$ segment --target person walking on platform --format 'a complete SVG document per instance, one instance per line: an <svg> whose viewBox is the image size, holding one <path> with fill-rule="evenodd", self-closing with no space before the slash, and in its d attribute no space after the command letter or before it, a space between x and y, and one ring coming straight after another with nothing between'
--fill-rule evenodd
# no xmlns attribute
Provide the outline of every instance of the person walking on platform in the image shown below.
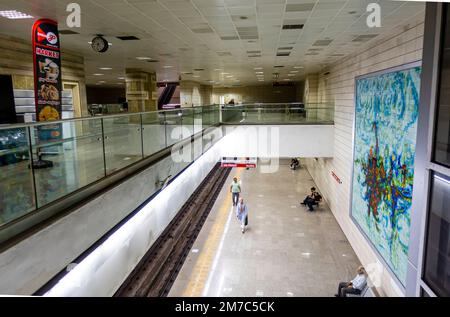
<svg viewBox="0 0 450 317"><path fill-rule="evenodd" d="M246 204L244 202L243 198L240 198L236 211L236 215L241 224L241 227L242 233L245 233L246 227L248 224L248 208Z"/></svg>
<svg viewBox="0 0 450 317"><path fill-rule="evenodd" d="M237 178L235 176L230 187L230 191L232 194L232 200L233 206L237 206L239 199L240 194L241 192L241 188L240 183L239 183Z"/></svg>

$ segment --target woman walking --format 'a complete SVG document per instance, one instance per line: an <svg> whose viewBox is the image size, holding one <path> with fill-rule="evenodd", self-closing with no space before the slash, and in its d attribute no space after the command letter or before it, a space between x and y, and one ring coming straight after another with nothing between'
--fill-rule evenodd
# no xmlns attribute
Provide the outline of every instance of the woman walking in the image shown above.
<svg viewBox="0 0 450 317"><path fill-rule="evenodd" d="M236 213L237 217L241 224L242 233L245 233L246 226L248 225L248 208L246 204L244 202L243 198L240 198L239 202L236 209Z"/></svg>

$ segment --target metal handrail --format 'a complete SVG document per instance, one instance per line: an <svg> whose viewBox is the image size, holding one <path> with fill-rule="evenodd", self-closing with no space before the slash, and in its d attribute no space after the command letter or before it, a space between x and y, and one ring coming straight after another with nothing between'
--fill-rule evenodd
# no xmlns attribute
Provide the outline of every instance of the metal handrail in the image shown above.
<svg viewBox="0 0 450 317"><path fill-rule="evenodd" d="M246 106L250 106L254 107L259 106L275 106L298 105L303 103L298 102L296 103L260 103L238 104L234 105L222 104L215 104L207 105L199 107L184 107L173 109L161 110L155 111L133 112L124 113L120 114L109 114L98 116L91 116L72 118L63 119L52 121L38 122L11 124L0 125L0 130L21 128L42 126L51 125L62 123L84 121L118 118L152 114L162 114L182 112L184 110L196 110L199 108L205 109L205 108L217 106L221 109ZM305 107L304 109L312 110L315 109L333 109L334 105L330 104L330 107ZM308 103L305 105L316 104L325 104L323 103Z"/></svg>

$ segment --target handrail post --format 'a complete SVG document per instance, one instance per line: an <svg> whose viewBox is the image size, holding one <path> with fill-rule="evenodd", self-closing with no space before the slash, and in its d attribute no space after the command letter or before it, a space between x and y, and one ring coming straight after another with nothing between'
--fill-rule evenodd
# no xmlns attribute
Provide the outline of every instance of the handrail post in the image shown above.
<svg viewBox="0 0 450 317"><path fill-rule="evenodd" d="M144 158L144 133L143 118L143 114L138 115L140 116L140 124L141 140L141 146L142 158Z"/></svg>
<svg viewBox="0 0 450 317"><path fill-rule="evenodd" d="M104 172L105 178L107 175L107 171L106 156L106 152L105 137L106 139L104 127L104 122L103 118L100 118L101 126L101 135L103 154Z"/></svg>
<svg viewBox="0 0 450 317"><path fill-rule="evenodd" d="M37 188L35 172L33 161L34 161L33 154L33 149L31 132L31 128L29 125L26 129L28 135L29 149L29 162L32 175L33 188L34 200L35 204L35 209L38 209L38 199Z"/></svg>

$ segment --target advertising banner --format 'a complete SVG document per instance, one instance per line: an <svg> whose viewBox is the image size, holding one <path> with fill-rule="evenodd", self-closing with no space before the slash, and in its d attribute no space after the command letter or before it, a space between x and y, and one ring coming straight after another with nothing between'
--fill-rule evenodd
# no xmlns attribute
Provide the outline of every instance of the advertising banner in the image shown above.
<svg viewBox="0 0 450 317"><path fill-rule="evenodd" d="M36 121L52 121L61 119L62 109L62 95L61 65L60 46L58 28L57 22L49 19L40 19L35 22L32 29L32 37L34 68L35 99L36 109ZM49 125L40 127L39 132L39 141L57 139L61 138L61 124Z"/></svg>

